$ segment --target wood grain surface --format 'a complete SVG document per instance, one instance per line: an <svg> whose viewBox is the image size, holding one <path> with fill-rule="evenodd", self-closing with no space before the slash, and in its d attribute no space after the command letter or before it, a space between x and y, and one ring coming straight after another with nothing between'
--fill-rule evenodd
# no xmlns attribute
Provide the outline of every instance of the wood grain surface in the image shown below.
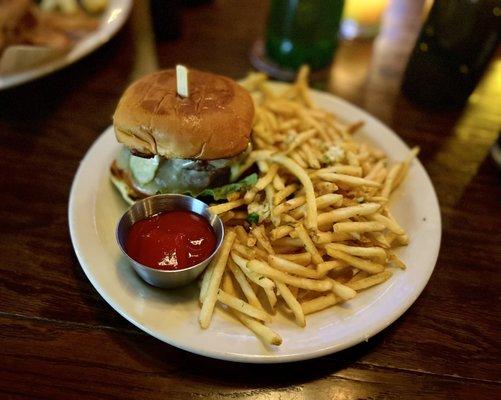
<svg viewBox="0 0 501 400"><path fill-rule="evenodd" d="M261 35L266 20L267 1L224 0L183 10L182 36L175 41L153 42L143 11L136 9L130 21L115 38L85 59L42 80L0 92L0 390L1 399L219 399L490 399L501 398L500 312L499 308L501 249L500 174L489 154L501 128L501 62L498 52L473 95L463 109L443 113L419 108L398 94L399 83L416 31L398 36L398 43L389 46L381 36L378 41L342 42L330 72L330 90L372 113L396 131L409 146L421 146L420 158L431 177L439 197L443 221L443 241L437 265L430 282L414 305L395 323L369 341L342 352L316 360L284 365L245 365L212 360L181 351L147 336L118 315L96 292L83 273L73 253L68 231L67 208L70 187L79 162L96 137L107 127L118 99L131 80L153 68L171 67L177 62L239 78L251 69L248 53L253 41Z"/></svg>

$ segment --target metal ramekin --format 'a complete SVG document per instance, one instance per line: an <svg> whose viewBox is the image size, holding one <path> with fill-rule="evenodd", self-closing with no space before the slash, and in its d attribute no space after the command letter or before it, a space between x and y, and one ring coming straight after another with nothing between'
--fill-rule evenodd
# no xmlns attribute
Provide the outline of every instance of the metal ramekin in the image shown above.
<svg viewBox="0 0 501 400"><path fill-rule="evenodd" d="M185 285L196 279L203 271L218 251L223 240L224 236L224 229L223 224L219 217L209 212L206 204L199 200L192 197L178 194L163 194L149 197L139 201L132 205L122 216L117 226L116 233L116 238L121 251L125 255L136 272L141 278L151 285L162 288L173 288ZM149 217L160 212L169 211L178 211L185 210L194 212L204 217L211 225L214 230L216 237L216 247L212 254L205 260L195 265L185 269L175 270L159 270L151 268L140 263L129 256L125 250L125 242L130 229L135 222Z"/></svg>

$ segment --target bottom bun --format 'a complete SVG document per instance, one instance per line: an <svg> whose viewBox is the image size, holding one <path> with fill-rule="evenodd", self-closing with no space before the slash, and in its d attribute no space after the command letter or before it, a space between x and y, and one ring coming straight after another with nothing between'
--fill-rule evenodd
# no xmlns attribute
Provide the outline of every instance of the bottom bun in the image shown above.
<svg viewBox="0 0 501 400"><path fill-rule="evenodd" d="M121 195L126 202L130 205L134 204L137 199L135 200L130 196L129 192L129 188L127 184L125 182L118 179L112 175L110 175L110 179L111 181L118 190Z"/></svg>
<svg viewBox="0 0 501 400"><path fill-rule="evenodd" d="M110 179L124 199L127 203L131 205L138 200L145 198L147 195L138 191L132 186L131 181L129 174L118 167L115 160L110 167Z"/></svg>

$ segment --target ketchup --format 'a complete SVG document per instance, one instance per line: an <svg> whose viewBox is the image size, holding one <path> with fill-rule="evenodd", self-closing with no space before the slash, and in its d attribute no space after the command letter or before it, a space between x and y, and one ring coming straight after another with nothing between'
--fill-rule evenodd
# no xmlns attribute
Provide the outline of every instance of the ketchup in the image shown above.
<svg viewBox="0 0 501 400"><path fill-rule="evenodd" d="M213 228L206 219L195 213L188 211L170 211L156 214L146 219L138 221L132 226L126 239L125 248L128 255L135 260L149 267L162 270L176 270L188 268L201 262L210 256L216 247L216 238Z"/></svg>

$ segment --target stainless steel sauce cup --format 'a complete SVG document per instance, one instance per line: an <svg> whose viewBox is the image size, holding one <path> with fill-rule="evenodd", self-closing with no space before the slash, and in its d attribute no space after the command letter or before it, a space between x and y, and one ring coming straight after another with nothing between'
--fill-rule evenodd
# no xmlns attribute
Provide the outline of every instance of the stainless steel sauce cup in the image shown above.
<svg viewBox="0 0 501 400"><path fill-rule="evenodd" d="M224 237L224 229L223 224L219 217L209 212L206 204L199 200L192 197L178 194L163 194L149 197L139 201L134 204L124 213L119 222L116 229L116 238L121 251L125 255L136 272L141 278L151 285L162 288L173 288L185 285L195 280L203 271L210 262L219 249ZM176 270L160 270L149 267L138 262L129 256L125 250L125 242L132 225L136 222L147 218L158 213L168 211L178 211L184 210L193 212L202 216L211 224L216 236L216 247L212 254L205 260L193 266L184 269Z"/></svg>

